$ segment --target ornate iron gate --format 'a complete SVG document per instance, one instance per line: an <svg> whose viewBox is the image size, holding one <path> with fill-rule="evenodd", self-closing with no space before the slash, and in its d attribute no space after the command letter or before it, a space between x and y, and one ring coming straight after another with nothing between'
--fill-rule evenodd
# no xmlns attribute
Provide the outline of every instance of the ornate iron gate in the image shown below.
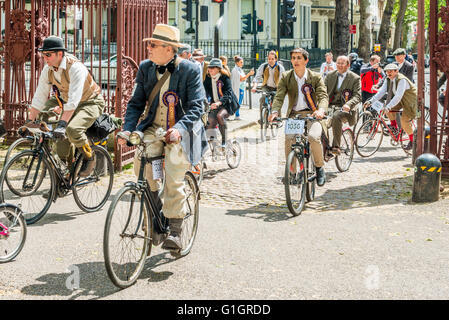
<svg viewBox="0 0 449 320"><path fill-rule="evenodd" d="M73 54L85 64L101 87L106 104L106 111L122 118L126 111L126 105L132 94L138 63L146 58L146 49L141 39L150 36L156 23L167 23L167 0L26 0L0 0L0 84L0 111L8 132L7 139L14 139L18 128L26 119L26 113L36 88L44 63L37 50L42 44L44 38L52 34L62 37L69 53ZM134 149L128 147L120 148L115 142L115 154L114 161L116 170L133 160Z"/></svg>

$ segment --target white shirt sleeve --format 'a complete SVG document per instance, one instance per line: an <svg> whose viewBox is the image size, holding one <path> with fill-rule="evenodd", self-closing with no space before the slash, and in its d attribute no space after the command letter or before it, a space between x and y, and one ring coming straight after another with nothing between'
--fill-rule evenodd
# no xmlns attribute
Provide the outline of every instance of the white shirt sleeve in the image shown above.
<svg viewBox="0 0 449 320"><path fill-rule="evenodd" d="M386 107L387 108L392 108L396 106L401 101L404 94L406 90L410 88L410 87L406 79L402 79L398 84L396 92L394 95L394 96Z"/></svg>
<svg viewBox="0 0 449 320"><path fill-rule="evenodd" d="M387 81L384 81L381 87L377 93L376 93L372 99L372 102L379 101L387 92Z"/></svg>
<svg viewBox="0 0 449 320"><path fill-rule="evenodd" d="M88 71L86 67L80 62L75 62L72 66L69 71L70 83L68 95L68 100L64 106L64 110L71 111L76 109L80 102L83 94L84 85L88 75Z"/></svg>
<svg viewBox="0 0 449 320"><path fill-rule="evenodd" d="M263 81L263 70L264 72L263 68L265 64L261 64L257 70L256 75L253 80L253 83L262 83Z"/></svg>
<svg viewBox="0 0 449 320"><path fill-rule="evenodd" d="M48 65L45 65L41 73L36 91L33 97L31 104L32 107L40 111L44 108L44 106L48 99L51 89L51 85L48 80L48 72L49 68Z"/></svg>

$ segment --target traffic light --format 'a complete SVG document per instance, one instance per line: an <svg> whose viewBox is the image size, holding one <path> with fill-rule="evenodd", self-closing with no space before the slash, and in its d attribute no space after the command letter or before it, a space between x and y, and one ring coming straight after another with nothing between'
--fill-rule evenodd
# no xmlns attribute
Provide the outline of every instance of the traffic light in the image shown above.
<svg viewBox="0 0 449 320"><path fill-rule="evenodd" d="M243 25L242 32L246 34L252 34L252 16L249 12L248 14L242 16L242 20Z"/></svg>
<svg viewBox="0 0 449 320"><path fill-rule="evenodd" d="M294 17L295 11L295 0L283 0L282 17L282 22L285 23L296 22L297 19L295 15Z"/></svg>
<svg viewBox="0 0 449 320"><path fill-rule="evenodd" d="M192 22L192 0L182 0L182 3L187 6L181 10L187 13L181 17L187 21Z"/></svg>
<svg viewBox="0 0 449 320"><path fill-rule="evenodd" d="M225 0L212 0L213 3L220 3L218 4L224 3L227 1Z"/></svg>
<svg viewBox="0 0 449 320"><path fill-rule="evenodd" d="M259 19L257 21L257 32L263 32L263 20Z"/></svg>

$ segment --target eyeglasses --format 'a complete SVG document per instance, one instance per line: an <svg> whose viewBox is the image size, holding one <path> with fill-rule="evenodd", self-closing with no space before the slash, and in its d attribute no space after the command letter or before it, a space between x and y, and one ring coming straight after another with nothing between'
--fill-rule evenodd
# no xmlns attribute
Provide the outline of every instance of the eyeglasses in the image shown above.
<svg viewBox="0 0 449 320"><path fill-rule="evenodd" d="M158 44L152 43L150 42L147 47L154 49L155 48L160 46L165 47L167 47L167 45L162 44Z"/></svg>
<svg viewBox="0 0 449 320"><path fill-rule="evenodd" d="M42 52L43 55L47 57L51 57L54 52Z"/></svg>

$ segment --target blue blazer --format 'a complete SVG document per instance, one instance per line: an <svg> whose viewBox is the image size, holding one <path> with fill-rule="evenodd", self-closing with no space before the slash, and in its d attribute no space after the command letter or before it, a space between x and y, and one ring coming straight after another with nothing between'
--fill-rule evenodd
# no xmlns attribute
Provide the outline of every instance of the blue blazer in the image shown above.
<svg viewBox="0 0 449 320"><path fill-rule="evenodd" d="M196 65L189 61L182 59L171 75L169 83L169 91L175 91L179 98L179 101L175 108L175 117L176 123L174 127L179 131L182 137L181 144L184 151L187 155L190 162L195 165L199 162L206 151L208 147L207 140L204 127L201 120L201 116L204 112L203 103L205 96L200 70ZM144 111L148 100L152 90L158 81L156 75L156 65L149 60L145 60L140 64L135 81L136 85L133 96L128 103L124 121L124 125L123 130L132 132L136 130L144 132L147 128L151 126L155 118L159 102L159 92L156 96L148 112L148 116L139 123L139 118Z"/></svg>

